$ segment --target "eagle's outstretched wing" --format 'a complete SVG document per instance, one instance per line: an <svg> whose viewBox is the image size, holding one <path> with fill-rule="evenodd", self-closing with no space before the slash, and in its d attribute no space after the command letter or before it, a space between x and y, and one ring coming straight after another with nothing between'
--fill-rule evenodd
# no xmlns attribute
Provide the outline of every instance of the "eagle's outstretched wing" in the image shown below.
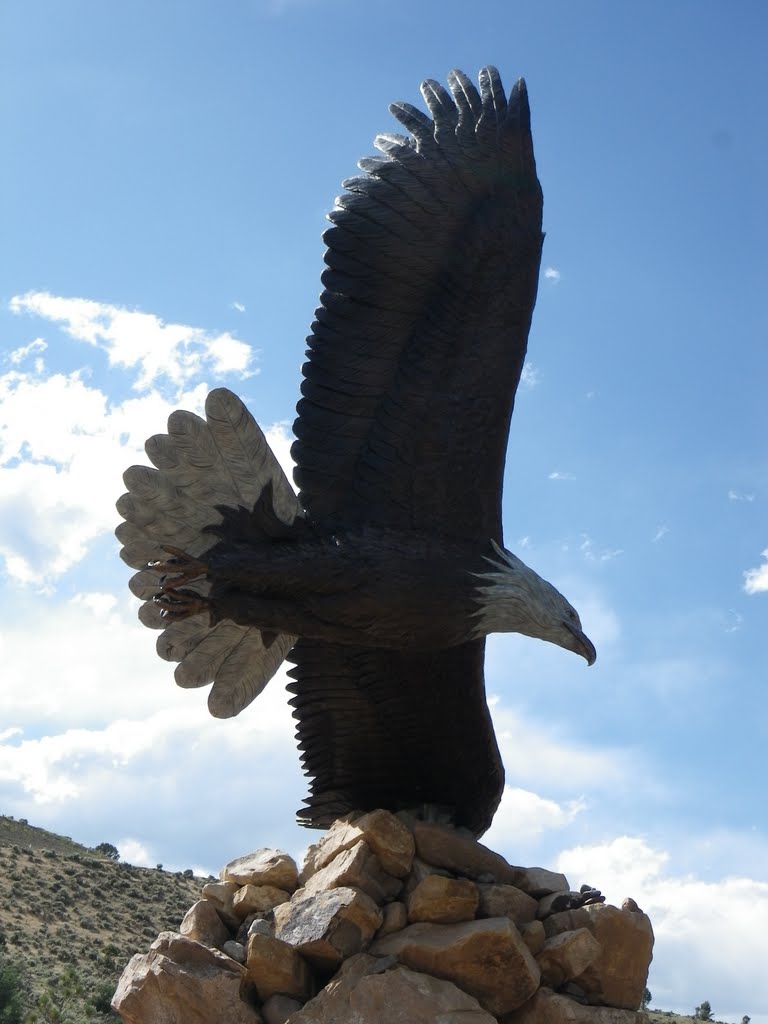
<svg viewBox="0 0 768 1024"><path fill-rule="evenodd" d="M526 86L519 80L507 101L497 70L485 67L479 74L480 91L458 70L449 75L450 94L436 82L426 81L421 90L432 117L403 102L390 108L411 135L379 135L374 143L385 156L360 161L364 175L349 180L330 217L321 302L312 328L292 451L301 503L316 523L344 526L361 521L463 537L501 540L500 502L509 420L523 363L537 287L542 240L542 196L535 169Z"/></svg>

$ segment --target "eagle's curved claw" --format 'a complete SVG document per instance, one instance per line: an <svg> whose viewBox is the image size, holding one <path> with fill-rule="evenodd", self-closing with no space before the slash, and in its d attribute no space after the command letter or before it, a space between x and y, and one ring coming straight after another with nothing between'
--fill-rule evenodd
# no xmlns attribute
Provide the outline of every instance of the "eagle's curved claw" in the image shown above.
<svg viewBox="0 0 768 1024"><path fill-rule="evenodd" d="M164 546L164 550L168 552L171 557L149 563L149 567L155 571L164 574L161 583L162 591L167 592L175 592L177 588L198 578L207 575L209 568L207 562L192 556L180 549L172 546Z"/></svg>
<svg viewBox="0 0 768 1024"><path fill-rule="evenodd" d="M179 621L200 613L209 612L210 608L209 599L193 591L181 589L171 589L157 594L152 600L161 608L161 618L173 621Z"/></svg>

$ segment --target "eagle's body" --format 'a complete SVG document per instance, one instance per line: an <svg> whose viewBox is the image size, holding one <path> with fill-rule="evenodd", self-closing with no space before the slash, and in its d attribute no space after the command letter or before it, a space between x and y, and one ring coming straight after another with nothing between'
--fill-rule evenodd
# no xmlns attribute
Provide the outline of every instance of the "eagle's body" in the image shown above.
<svg viewBox="0 0 768 1024"><path fill-rule="evenodd" d="M421 87L432 118L405 103L390 108L411 134L376 138L383 157L360 161L364 174L349 181L331 216L321 302L312 328L292 451L299 493L294 495L261 432L239 399L222 388L209 393L205 420L180 410L169 418L168 433L148 439L147 452L155 468L133 467L124 474L129 493L120 498L122 557L140 571L132 582L145 624L161 630L159 655L179 663L175 677L182 687L214 683L208 706L220 718L238 713L257 695L287 656L293 663L291 691L303 764L313 783L300 820L322 828L348 810L442 804L455 821L480 834L489 825L503 789L503 771L483 688L484 636L511 630L544 639L594 660L594 650L564 597L501 546L501 493L508 430L535 300L542 241L542 199L534 165L527 97L521 81L507 100L494 68L480 72L480 92L458 71L448 76L451 94L430 80Z"/></svg>

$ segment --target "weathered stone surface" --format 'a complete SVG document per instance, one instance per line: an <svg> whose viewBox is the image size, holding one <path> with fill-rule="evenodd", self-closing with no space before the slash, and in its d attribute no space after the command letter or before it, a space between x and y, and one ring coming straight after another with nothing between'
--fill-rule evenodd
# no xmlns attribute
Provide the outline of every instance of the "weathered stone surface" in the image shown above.
<svg viewBox="0 0 768 1024"><path fill-rule="evenodd" d="M360 889L366 893L379 904L387 901L398 895L402 887L402 881L384 871L377 857L364 840L360 840L352 847L339 853L329 864L311 876L304 887L304 893L311 894L338 887L352 887Z"/></svg>
<svg viewBox="0 0 768 1024"><path fill-rule="evenodd" d="M543 923L547 938L568 931L573 931L584 927L591 928L592 920L587 908L579 908L574 910L566 911L552 915L546 918Z"/></svg>
<svg viewBox="0 0 768 1024"><path fill-rule="evenodd" d="M394 902L387 904L382 908L383 920L381 925L377 933L377 937L383 937L387 935L403 929L408 924L407 912L405 904L395 900Z"/></svg>
<svg viewBox="0 0 768 1024"><path fill-rule="evenodd" d="M529 895L539 899L552 893L571 890L566 876L560 873L556 873L544 868L538 867L522 868L518 867L514 869L516 873L516 878L512 883Z"/></svg>
<svg viewBox="0 0 768 1024"><path fill-rule="evenodd" d="M189 938L209 946L219 948L231 938L230 931L224 923L213 902L203 899L198 901L187 911L180 925L180 932Z"/></svg>
<svg viewBox="0 0 768 1024"><path fill-rule="evenodd" d="M622 910L607 904L596 904L584 908L589 916L592 933L602 948L600 954L585 971L573 979L588 993L589 1002L636 1011L640 1004L645 988L653 951L654 937L650 921L644 913Z"/></svg>
<svg viewBox="0 0 768 1024"><path fill-rule="evenodd" d="M499 1018L499 1024L643 1024L646 1018L644 1014L611 1007L601 1007L584 1005L572 999L557 994L547 987L543 987L525 1004L514 1012Z"/></svg>
<svg viewBox="0 0 768 1024"><path fill-rule="evenodd" d="M535 919L537 914L538 904L535 899L515 886L500 884L478 884L479 901L478 917L496 917L505 916L510 918L516 925L521 926Z"/></svg>
<svg viewBox="0 0 768 1024"><path fill-rule="evenodd" d="M304 884L312 874L326 866L340 853L354 846L363 839L378 858L384 871L395 877L404 877L410 872L415 850L414 839L410 830L389 811L380 809L365 814L351 822L347 821L336 822L327 833L311 850L311 859L309 852L301 873Z"/></svg>
<svg viewBox="0 0 768 1024"><path fill-rule="evenodd" d="M250 936L246 953L246 981L254 987L260 1000L264 1001L274 994L283 994L303 1001L312 994L312 980L308 965L293 946L274 937L257 933Z"/></svg>
<svg viewBox="0 0 768 1024"><path fill-rule="evenodd" d="M237 928L239 921L235 916L232 909L233 898L239 887L235 882L210 882L202 887L202 897L214 904L222 919L230 928Z"/></svg>
<svg viewBox="0 0 768 1024"><path fill-rule="evenodd" d="M539 967L511 921L506 918L495 918L450 925L428 924L412 924L401 932L375 941L370 950L373 955L394 955L406 966L453 982L466 992L472 995L494 1016L509 1012L527 1001L538 987L540 976Z"/></svg>
<svg viewBox="0 0 768 1024"><path fill-rule="evenodd" d="M479 896L476 885L467 879L456 879L434 874L423 879L409 895L407 901L408 922L456 923L474 920L479 903Z"/></svg>
<svg viewBox="0 0 768 1024"><path fill-rule="evenodd" d="M285 890L268 885L255 885L249 883L239 888L233 897L232 908L234 914L240 921L252 913L263 913L290 899L290 894Z"/></svg>
<svg viewBox="0 0 768 1024"><path fill-rule="evenodd" d="M230 957L239 963L244 964L246 959L246 950L243 944L234 940L228 940L221 947L221 951L226 955Z"/></svg>
<svg viewBox="0 0 768 1024"><path fill-rule="evenodd" d="M437 979L401 966L393 966L391 961L378 961L372 957L360 956L348 961L326 989L290 1019L290 1024L341 1024L350 1020L358 1024L495 1024L495 1018L483 1009L476 999L462 991L449 981Z"/></svg>
<svg viewBox="0 0 768 1024"><path fill-rule="evenodd" d="M265 1001L261 1007L261 1013L263 1018L264 1024L285 1024L293 1014L300 1010L302 1005L300 1001L287 996L277 994L270 997Z"/></svg>
<svg viewBox="0 0 768 1024"><path fill-rule="evenodd" d="M259 1013L240 999L240 985L245 972L243 967L227 956L189 938L173 933L161 933L147 954L136 954L124 970L111 1004L125 1024L208 1024L212 1021L226 1020L228 1024L259 1024L262 1019Z"/></svg>
<svg viewBox="0 0 768 1024"><path fill-rule="evenodd" d="M367 947L383 920L382 912L369 896L359 890L346 886L311 894L304 888L289 902L275 909L275 937L292 945L309 961L323 968L335 968L346 958L361 952Z"/></svg>
<svg viewBox="0 0 768 1024"><path fill-rule="evenodd" d="M519 927L521 936L534 957L539 953L544 946L546 939L545 929L543 923L537 920L533 920Z"/></svg>
<svg viewBox="0 0 768 1024"><path fill-rule="evenodd" d="M564 983L573 979L580 975L595 961L602 951L600 944L588 929L583 928L576 931L562 933L547 940L536 958L542 973L542 984L554 988L560 988Z"/></svg>
<svg viewBox="0 0 768 1024"><path fill-rule="evenodd" d="M235 859L221 869L220 876L223 881L231 881L240 886L248 884L273 886L291 893L298 887L298 871L294 860L287 854L277 849L263 848L252 853Z"/></svg>
<svg viewBox="0 0 768 1024"><path fill-rule="evenodd" d="M413 827L417 856L435 867L442 867L465 877L487 881L493 880L498 883L516 884L521 869L514 868L502 857L470 837L449 826L417 821Z"/></svg>
<svg viewBox="0 0 768 1024"><path fill-rule="evenodd" d="M400 897L407 897L416 887L422 881L430 875L440 875L448 878L453 877L450 871L429 864L415 856L412 865L411 870L407 878Z"/></svg>

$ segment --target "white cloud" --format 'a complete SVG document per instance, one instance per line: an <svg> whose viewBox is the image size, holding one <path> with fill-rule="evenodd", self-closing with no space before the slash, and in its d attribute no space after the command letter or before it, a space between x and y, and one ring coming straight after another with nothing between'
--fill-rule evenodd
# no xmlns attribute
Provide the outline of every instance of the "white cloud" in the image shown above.
<svg viewBox="0 0 768 1024"><path fill-rule="evenodd" d="M161 429L177 403L164 400L156 391L111 407L104 393L88 384L79 370L69 374L22 373L14 370L0 377L0 401L5 412L0 427L0 552L7 574L21 584L48 586L84 557L93 541L118 525L114 502L124 490L121 474L131 463L146 463L144 440ZM180 404L201 412L206 388L202 385L177 397Z"/></svg>
<svg viewBox="0 0 768 1024"><path fill-rule="evenodd" d="M657 529L654 535L651 540L652 543L656 543L663 539L670 531L666 525L662 524Z"/></svg>
<svg viewBox="0 0 768 1024"><path fill-rule="evenodd" d="M572 886L587 882L600 888L611 902L620 906L623 899L630 895L650 917L657 938L649 982L654 1006L691 1013L695 1002L708 998L719 1020L738 1020L746 1012L756 1021L768 1019L768 976L763 968L768 956L768 934L763 925L768 916L768 882L744 877L729 876L706 882L691 874L674 873L670 854L652 847L644 838L624 835L600 845L575 847L561 853L556 863Z"/></svg>
<svg viewBox="0 0 768 1024"><path fill-rule="evenodd" d="M743 573L744 579L743 589L749 594L768 591L768 549L766 549L760 554L764 561L762 565L748 570Z"/></svg>
<svg viewBox="0 0 768 1024"><path fill-rule="evenodd" d="M561 274L559 270L553 267L549 266L545 268L544 275L545 279L550 280L554 283L559 282L561 278Z"/></svg>
<svg viewBox="0 0 768 1024"><path fill-rule="evenodd" d="M572 481L576 479L575 475L570 472L566 472L555 470L548 475L548 479L559 481Z"/></svg>
<svg viewBox="0 0 768 1024"><path fill-rule="evenodd" d="M523 366L521 377L521 382L524 387L531 389L535 387L539 383L540 377L539 371L530 361L526 361Z"/></svg>
<svg viewBox="0 0 768 1024"><path fill-rule="evenodd" d="M258 371L251 368L253 353L251 347L227 332L217 334L187 325L165 322L155 315L82 298L57 297L46 292L30 292L11 298L9 308L15 313L28 313L59 324L70 337L102 349L107 354L110 365L137 371L134 389L144 392L161 379L179 389L195 377L210 373L216 376L234 372L244 379Z"/></svg>
<svg viewBox="0 0 768 1024"><path fill-rule="evenodd" d="M542 797L528 790L507 785L490 829L483 839L483 843L495 849L501 847L513 849L538 838L543 832L561 829L572 823L578 814L587 808L586 802L579 798L560 804L553 800Z"/></svg>
<svg viewBox="0 0 768 1024"><path fill-rule="evenodd" d="M233 309L240 313L245 313L246 309L245 305L239 302L235 301L231 304Z"/></svg>
<svg viewBox="0 0 768 1024"><path fill-rule="evenodd" d="M740 492L732 489L728 491L728 500L751 503L755 500L755 493Z"/></svg>

